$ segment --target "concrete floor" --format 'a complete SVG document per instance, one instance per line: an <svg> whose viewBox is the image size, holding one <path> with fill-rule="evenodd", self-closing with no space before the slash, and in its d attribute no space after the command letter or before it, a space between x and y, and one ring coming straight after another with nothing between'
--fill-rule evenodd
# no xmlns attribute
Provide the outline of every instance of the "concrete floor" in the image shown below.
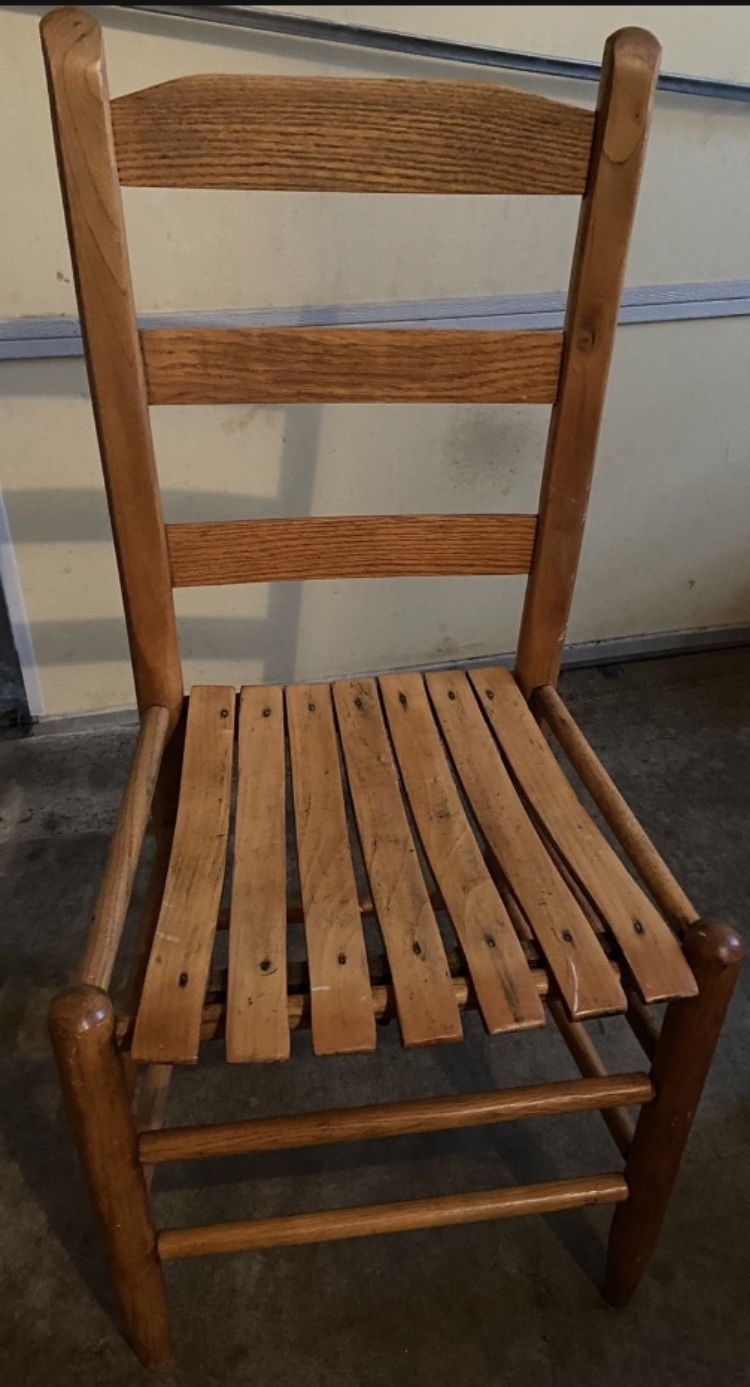
<svg viewBox="0 0 750 1387"><path fill-rule="evenodd" d="M175 1358L159 1379L166 1384L340 1387L474 1383L495 1387L556 1387L745 1384L750 1380L750 1317L748 1313L750 1142L748 970L731 1014L658 1250L636 1300L626 1312L612 1312L597 1295L609 1214L603 1210L175 1264L168 1269ZM132 740L132 730L102 732L4 742L0 849L4 886L1 1083L4 1142L0 1159L0 1367L8 1384L117 1386L149 1380L112 1325L109 1295L85 1198L61 1112L45 1034L45 1009L80 953ZM701 911L746 921L750 881L750 650L575 671L563 677L563 694ZM598 1114L503 1127L161 1170L154 1185L159 1223L190 1223L469 1189L618 1167L618 1157ZM574 1072L566 1053L553 1033L488 1041L474 1018L466 1018L466 1044L399 1056L395 1027L382 1029L377 1055L338 1061L312 1060L307 1035L296 1035L292 1065L228 1071L216 1046L198 1071L179 1076L169 1114L174 1121L202 1120L515 1084ZM642 1062L622 1022L592 1027L610 1063L626 1069Z"/></svg>

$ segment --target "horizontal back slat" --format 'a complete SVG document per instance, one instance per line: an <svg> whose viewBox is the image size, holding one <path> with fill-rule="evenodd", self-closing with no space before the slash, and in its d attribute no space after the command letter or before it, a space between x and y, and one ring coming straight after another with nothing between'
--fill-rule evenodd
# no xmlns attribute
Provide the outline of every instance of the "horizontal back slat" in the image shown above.
<svg viewBox="0 0 750 1387"><path fill-rule="evenodd" d="M187 328L145 331L141 335L150 404L321 403L410 403L415 402L552 403L556 395L562 340L560 332L477 332L410 329L260 328L224 329Z"/></svg>
<svg viewBox="0 0 750 1387"><path fill-rule="evenodd" d="M451 82L206 75L185 77L117 98L111 105L116 154L121 184L135 186L451 194L581 194L585 184L594 119L590 111L494 85Z"/></svg>
<svg viewBox="0 0 750 1387"><path fill-rule="evenodd" d="M529 572L537 517L521 514L435 515L324 517L171 524L166 527L173 586L182 587L307 579L505 574L521 574Z"/></svg>

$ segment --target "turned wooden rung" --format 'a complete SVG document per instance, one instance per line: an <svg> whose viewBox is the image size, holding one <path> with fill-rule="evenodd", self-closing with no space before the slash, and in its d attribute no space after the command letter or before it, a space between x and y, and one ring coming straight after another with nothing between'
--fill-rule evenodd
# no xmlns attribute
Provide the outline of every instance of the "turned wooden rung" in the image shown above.
<svg viewBox="0 0 750 1387"><path fill-rule="evenodd" d="M158 1251L162 1260L236 1252L250 1249L347 1239L371 1235L545 1213L603 1203L621 1203L628 1198L628 1186L620 1174L603 1174L540 1184L381 1205L364 1206L250 1221L164 1230L158 1235Z"/></svg>
<svg viewBox="0 0 750 1387"><path fill-rule="evenodd" d="M546 686L536 690L531 701L534 713L546 722L630 860L666 917L676 926L683 929L697 920L698 913L574 720L554 687Z"/></svg>
<svg viewBox="0 0 750 1387"><path fill-rule="evenodd" d="M223 999L207 1003L202 1009L201 1026L201 1041L211 1040L222 1034L226 1015L226 1001ZM288 1022L290 1030L304 1029L310 1027L310 997L308 992L289 994L287 998ZM376 1020L382 1020L395 1014L393 989L391 985L375 985L371 988L373 1012ZM465 978L455 976L451 981L457 1006L460 1011L476 1005L473 992ZM123 1015L118 1018L116 1032L118 1044L126 1042L132 1031L133 1016ZM549 981L545 972L537 968L533 973L534 984L540 997L546 997L549 989Z"/></svg>
<svg viewBox="0 0 750 1387"><path fill-rule="evenodd" d="M647 1075L634 1073L606 1077L550 1083L488 1093L433 1098L256 1120L142 1132L139 1147L140 1158L146 1164L315 1146L498 1123L530 1117L578 1112L651 1102L655 1092Z"/></svg>

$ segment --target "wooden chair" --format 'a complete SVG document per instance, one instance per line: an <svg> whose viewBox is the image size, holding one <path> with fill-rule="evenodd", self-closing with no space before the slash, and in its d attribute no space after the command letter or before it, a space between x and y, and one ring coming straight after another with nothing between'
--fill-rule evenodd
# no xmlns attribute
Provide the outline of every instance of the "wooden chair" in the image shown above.
<svg viewBox="0 0 750 1387"><path fill-rule="evenodd" d="M186 77L109 101L100 31L84 12L63 8L41 22L57 149L91 389L123 594L141 726L79 980L52 1003L51 1034L67 1109L99 1222L126 1331L142 1362L157 1366L169 1355L163 1263L176 1258L506 1217L609 1202L614 1204L604 1295L616 1306L629 1300L651 1255L740 964L743 946L732 928L697 915L554 690L579 553L625 263L658 66L659 44L637 28L615 33L606 45L596 113L489 84L223 76ZM583 196L564 331L482 332L340 329L137 330L119 186ZM538 515L387 516L164 524L154 462L148 405L306 401L552 402L553 407ZM184 696L172 588L315 577L529 574L515 667L400 674L274 689L197 686ZM203 1227L155 1229L147 1176L161 1162L378 1138L599 1108L625 1160L624 1170L551 1183ZM287 1060L292 1030L309 1027L316 1055L373 1051L378 1020L396 1018L405 1047L460 1041L463 1009L477 1007L491 1035L541 1026L550 1014L584 1077L489 1093L185 1128L161 1127L171 1066L197 1063L201 1044L222 1038L229 1063ZM116 1013L108 991L148 819L156 831L156 859L123 1009ZM582 1023L623 1012L649 1060L648 1072L608 1075ZM548 747L553 732L650 894L636 882L589 816ZM301 901L287 900L285 753L289 748ZM230 919L220 913L235 747L238 768ZM342 778L347 780L371 895L357 897ZM287 967L286 922L304 919L308 964ZM362 923L376 916L386 957L367 959ZM216 931L229 925L229 969L211 971ZM459 947L445 948L435 913L448 916ZM414 825L435 882L428 888L412 834ZM137 1066L145 1066L136 1115L132 1106ZM669 1001L660 1029L648 1007ZM641 1106L635 1129L625 1108Z"/></svg>

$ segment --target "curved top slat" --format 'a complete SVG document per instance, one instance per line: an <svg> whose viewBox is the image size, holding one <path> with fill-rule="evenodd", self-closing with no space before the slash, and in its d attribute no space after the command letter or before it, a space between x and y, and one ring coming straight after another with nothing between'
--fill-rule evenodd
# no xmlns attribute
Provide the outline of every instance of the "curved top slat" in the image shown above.
<svg viewBox="0 0 750 1387"><path fill-rule="evenodd" d="M140 186L355 192L499 194L581 194L585 186L594 121L590 111L510 89L486 84L428 81L208 75L184 77L117 98L111 104L115 147L121 184Z"/></svg>

